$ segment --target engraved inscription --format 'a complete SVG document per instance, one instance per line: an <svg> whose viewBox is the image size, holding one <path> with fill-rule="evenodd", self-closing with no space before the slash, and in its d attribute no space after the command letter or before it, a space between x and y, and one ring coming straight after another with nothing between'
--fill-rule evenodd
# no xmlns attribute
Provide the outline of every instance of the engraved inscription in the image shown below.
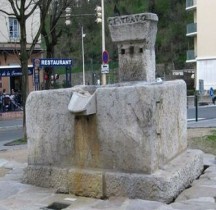
<svg viewBox="0 0 216 210"><path fill-rule="evenodd" d="M138 14L134 15L128 16L123 16L112 18L109 19L109 25L121 25L134 23L141 22L145 22L147 19L145 14Z"/></svg>

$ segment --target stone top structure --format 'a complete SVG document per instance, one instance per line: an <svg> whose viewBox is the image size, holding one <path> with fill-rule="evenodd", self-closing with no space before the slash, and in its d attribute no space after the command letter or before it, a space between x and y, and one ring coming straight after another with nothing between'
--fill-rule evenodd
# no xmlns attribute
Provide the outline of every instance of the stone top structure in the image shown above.
<svg viewBox="0 0 216 210"><path fill-rule="evenodd" d="M142 13L138 14L125 16L112 17L108 19L109 27L111 35L112 41L117 43L118 48L119 60L119 82L128 81L140 81L155 82L155 49L154 49L156 37L157 29L157 24L158 18L156 14L150 13Z"/></svg>
<svg viewBox="0 0 216 210"><path fill-rule="evenodd" d="M156 14L150 13L142 13L140 14L112 17L108 18L109 27L112 32L111 35L113 43L114 42L119 42L139 40L146 40L151 41L154 46L155 38L156 40L157 26L158 18Z"/></svg>

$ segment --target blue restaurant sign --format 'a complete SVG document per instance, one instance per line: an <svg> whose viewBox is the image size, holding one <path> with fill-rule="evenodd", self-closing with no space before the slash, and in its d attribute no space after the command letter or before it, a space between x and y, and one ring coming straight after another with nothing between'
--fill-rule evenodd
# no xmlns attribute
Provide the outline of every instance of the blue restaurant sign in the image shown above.
<svg viewBox="0 0 216 210"><path fill-rule="evenodd" d="M22 71L20 66L0 66L0 77L11 77L20 76L22 75ZM32 75L33 73L33 67L34 66L30 65L28 67L28 75Z"/></svg>
<svg viewBox="0 0 216 210"><path fill-rule="evenodd" d="M39 59L40 61L40 67L47 67L62 66L72 66L72 59Z"/></svg>

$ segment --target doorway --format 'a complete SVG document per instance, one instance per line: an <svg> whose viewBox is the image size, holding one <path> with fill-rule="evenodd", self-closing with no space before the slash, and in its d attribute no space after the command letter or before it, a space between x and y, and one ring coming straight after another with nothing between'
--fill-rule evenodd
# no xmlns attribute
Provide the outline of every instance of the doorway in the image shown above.
<svg viewBox="0 0 216 210"><path fill-rule="evenodd" d="M22 89L22 76L12 76L14 77L10 77L10 92L13 88L15 92L20 92Z"/></svg>

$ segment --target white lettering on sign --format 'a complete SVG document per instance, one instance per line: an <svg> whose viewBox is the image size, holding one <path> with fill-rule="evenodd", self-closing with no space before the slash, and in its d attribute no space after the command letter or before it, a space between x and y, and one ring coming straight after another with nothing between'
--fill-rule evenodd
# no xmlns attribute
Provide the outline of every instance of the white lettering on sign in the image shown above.
<svg viewBox="0 0 216 210"><path fill-rule="evenodd" d="M72 60L70 59L41 59L40 62L40 66L71 66L72 64Z"/></svg>
<svg viewBox="0 0 216 210"><path fill-rule="evenodd" d="M134 23L141 22L145 22L147 19L145 14L136 14L138 15L123 16L112 18L109 19L109 25L120 25Z"/></svg>

